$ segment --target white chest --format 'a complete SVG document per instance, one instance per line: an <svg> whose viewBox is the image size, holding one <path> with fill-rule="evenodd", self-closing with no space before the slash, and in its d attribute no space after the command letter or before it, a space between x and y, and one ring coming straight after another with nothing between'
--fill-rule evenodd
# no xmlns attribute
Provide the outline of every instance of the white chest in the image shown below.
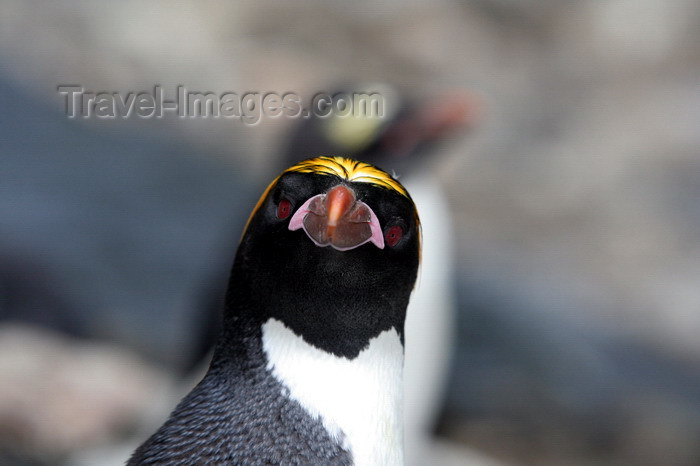
<svg viewBox="0 0 700 466"><path fill-rule="evenodd" d="M351 451L356 465L402 465L403 460L402 392L403 348L398 333L393 329L385 331L370 341L369 347L364 350L353 360L335 356L320 350L307 343L278 320L270 319L262 327L263 347L268 359L268 367L276 378L289 390L288 396L297 401L313 416L320 419L329 433Z"/></svg>

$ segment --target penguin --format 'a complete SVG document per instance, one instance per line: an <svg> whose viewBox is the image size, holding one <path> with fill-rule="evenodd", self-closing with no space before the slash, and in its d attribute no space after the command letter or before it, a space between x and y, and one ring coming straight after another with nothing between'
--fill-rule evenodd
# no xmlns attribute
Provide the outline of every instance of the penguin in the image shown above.
<svg viewBox="0 0 700 466"><path fill-rule="evenodd" d="M412 466L436 463L447 445L435 441L434 429L443 408L454 344L458 310L456 290L458 276L454 266L455 240L449 203L442 180L432 167L446 152L443 142L472 129L478 122L482 111L478 97L462 90L446 90L435 94L424 100L417 100L408 93L385 84L358 84L332 94L349 94L348 89L374 89L384 97L383 116L350 114L346 116L313 117L300 120L289 135L283 157L286 167L311 153L341 153L382 167L396 175L410 192L414 202L421 214L421 227L426 239L422 244L424 259L421 264L420 282L413 294L408 308L405 329L406 338L411 342L405 353L404 378L404 412L405 464Z"/></svg>
<svg viewBox="0 0 700 466"><path fill-rule="evenodd" d="M382 113L350 114L343 116L331 115L326 117L312 116L301 120L290 129L281 152L280 160L284 168L313 154L344 154L356 159L386 168L403 176L407 173L425 173L428 162L439 157L445 151L440 150L441 143L474 126L481 114L481 104L476 96L461 90L446 90L435 94L424 100L413 99L409 93L386 84L360 84L338 88L332 95L349 95L353 93L349 89L368 89L367 94L379 93L383 98Z"/></svg>
<svg viewBox="0 0 700 466"><path fill-rule="evenodd" d="M402 377L406 310L417 276L420 258L421 230L418 214L409 193L395 178L373 165L341 157L319 157L297 163L283 172L267 187L250 215L237 250L226 295L222 329L208 371L199 384L180 402L166 422L132 454L128 465L167 464L281 464L398 465L403 463L402 400Z"/></svg>

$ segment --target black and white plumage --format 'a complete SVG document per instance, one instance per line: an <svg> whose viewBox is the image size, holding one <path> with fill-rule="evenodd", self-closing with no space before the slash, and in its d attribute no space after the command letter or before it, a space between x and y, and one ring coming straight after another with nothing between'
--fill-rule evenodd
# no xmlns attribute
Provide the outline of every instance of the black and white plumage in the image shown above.
<svg viewBox="0 0 700 466"><path fill-rule="evenodd" d="M229 284L222 334L217 344L210 369L198 386L180 403L166 423L135 452L128 464L401 464L403 460L402 401L402 373L406 308L417 274L420 244L420 226L415 208L405 189L392 177L370 165L336 157L323 157L299 163L286 171L269 186L253 212L240 243Z"/></svg>
<svg viewBox="0 0 700 466"><path fill-rule="evenodd" d="M262 330L259 322L249 318L235 318L226 323L229 329L223 338L226 342L217 348L216 356L205 378L182 400L169 419L151 438L136 451L129 464L251 464L258 461L262 464L275 464L293 458L297 464L350 463L350 454L331 438L330 433L299 404L286 395L288 389L271 374L262 343Z"/></svg>
<svg viewBox="0 0 700 466"><path fill-rule="evenodd" d="M418 102L388 85L356 85L353 89L374 89L385 98L384 117L355 115L341 117L302 119L292 132L283 157L287 166L312 153L332 154L341 153L378 165L399 174L402 184L410 190L412 199L421 215L421 224L426 237L422 243L423 257L419 281L409 303L405 328L406 339L412 343L405 350L404 379L404 428L406 465L418 466L435 462L433 430L442 406L453 345L456 320L455 268L453 263L455 242L450 209L443 182L431 167L445 152L440 143L469 128L479 117L479 104L475 97L460 91L445 92Z"/></svg>

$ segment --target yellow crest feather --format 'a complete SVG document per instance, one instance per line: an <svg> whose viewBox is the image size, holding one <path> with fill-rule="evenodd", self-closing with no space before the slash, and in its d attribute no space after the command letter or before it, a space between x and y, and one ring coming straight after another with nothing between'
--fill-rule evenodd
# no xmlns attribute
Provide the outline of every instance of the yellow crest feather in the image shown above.
<svg viewBox="0 0 700 466"><path fill-rule="evenodd" d="M303 173L316 173L334 175L351 182L367 183L394 191L406 197L410 198L405 188L395 179L385 172L367 163L358 161L348 158L336 156L322 156L300 162L287 169L270 183L253 209L243 230L244 235L252 218L259 209L273 187L282 175L292 172ZM416 212L416 222L419 229L419 239L420 237L420 224Z"/></svg>
<svg viewBox="0 0 700 466"><path fill-rule="evenodd" d="M408 198L407 190L395 179L383 171L369 164L342 157L332 157L324 156L303 161L287 169L284 173L292 172L307 173L321 173L337 176L351 182L363 182L395 191Z"/></svg>

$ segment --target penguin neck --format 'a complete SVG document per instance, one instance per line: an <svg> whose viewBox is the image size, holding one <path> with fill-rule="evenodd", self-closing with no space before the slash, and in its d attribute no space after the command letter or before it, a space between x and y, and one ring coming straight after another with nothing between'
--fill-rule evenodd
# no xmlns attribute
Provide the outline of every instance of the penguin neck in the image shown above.
<svg viewBox="0 0 700 466"><path fill-rule="evenodd" d="M314 270L310 271L298 282L283 269L277 274L260 274L248 267L244 259L237 258L231 277L227 298L225 320L237 319L252 320L262 325L271 318L278 320L314 347L336 356L353 359L368 346L368 342L382 333L393 329L398 334L402 346L404 342L404 325L410 292L403 292L400 287L391 287L374 284L369 284L362 287L352 287L345 283L327 284L328 278Z"/></svg>
<svg viewBox="0 0 700 466"><path fill-rule="evenodd" d="M331 294L309 288L293 293L278 285L263 286L268 281L240 266L244 261L237 261L231 277L224 320L224 332L211 367L236 366L244 371L261 365L284 387L280 395L295 401L310 415L321 422L330 435L351 454L355 465L403 465L403 328L407 298L378 293L345 293L343 289ZM237 361L233 365L225 361Z"/></svg>
<svg viewBox="0 0 700 466"><path fill-rule="evenodd" d="M350 452L356 465L372 465L377 464L398 465L403 463L403 426L402 403L403 345L396 329L385 330L369 341L364 349L352 359L327 352L308 343L280 320L271 318L262 324L262 345L269 371L286 389L285 395L299 403L311 416L320 420L331 436Z"/></svg>

